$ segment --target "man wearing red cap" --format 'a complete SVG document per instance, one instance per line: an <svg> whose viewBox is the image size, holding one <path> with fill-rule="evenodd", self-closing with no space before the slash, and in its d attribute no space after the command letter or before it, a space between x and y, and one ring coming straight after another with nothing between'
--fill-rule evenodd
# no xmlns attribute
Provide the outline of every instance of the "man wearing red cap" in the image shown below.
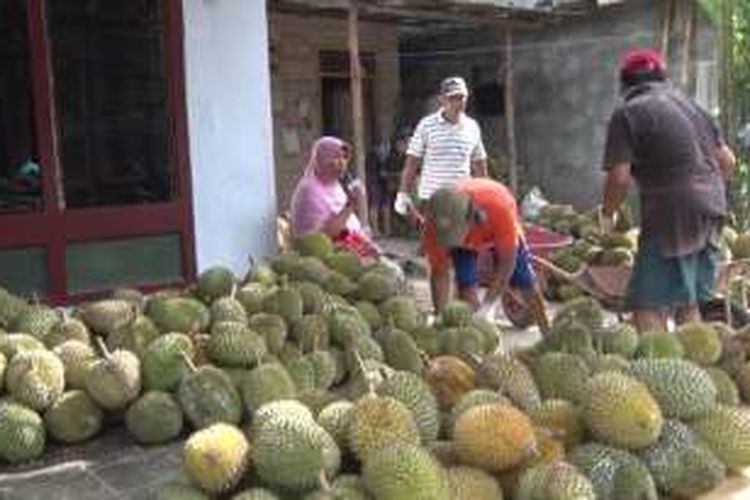
<svg viewBox="0 0 750 500"><path fill-rule="evenodd" d="M736 161L710 116L668 81L665 62L656 51L636 48L625 56L620 67L620 83L623 102L611 115L606 140L604 166L606 173L600 217L603 232L611 231L615 224L618 208L623 200L632 176L640 194L641 224L638 252L628 290L627 302L639 330L666 330L668 316L673 313L677 324L700 319L698 304L710 298L716 275L718 254L716 243L727 214L726 185Z"/></svg>

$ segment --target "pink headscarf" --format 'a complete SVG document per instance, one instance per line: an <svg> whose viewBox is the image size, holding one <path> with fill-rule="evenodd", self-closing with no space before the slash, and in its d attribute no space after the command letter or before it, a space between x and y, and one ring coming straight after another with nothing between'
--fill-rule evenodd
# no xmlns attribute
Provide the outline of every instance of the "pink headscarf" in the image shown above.
<svg viewBox="0 0 750 500"><path fill-rule="evenodd" d="M330 169L331 160L336 157L347 144L339 138L324 136L317 140L314 145L304 174L294 191L291 202L291 228L294 236L298 237L311 232L321 230L328 221L343 209L347 201L347 196L337 177L335 172ZM352 214L347 220L346 229L353 232L359 232L363 229L356 215Z"/></svg>

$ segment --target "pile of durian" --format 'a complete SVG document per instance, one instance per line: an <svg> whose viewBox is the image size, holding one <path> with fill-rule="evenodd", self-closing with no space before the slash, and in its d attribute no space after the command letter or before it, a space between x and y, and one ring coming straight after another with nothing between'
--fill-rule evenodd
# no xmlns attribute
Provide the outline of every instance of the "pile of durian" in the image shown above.
<svg viewBox="0 0 750 500"><path fill-rule="evenodd" d="M644 499L666 497L694 497L718 487L730 471L750 465L750 330L733 331L724 324L688 324L675 331L639 335L627 323L616 323L592 298L580 297L559 308L549 335L528 349L508 351L497 325L474 318L468 304L452 300L435 319L421 312L400 275L384 263L363 264L353 253L335 248L325 236L316 233L297 242L297 251L279 254L239 279L221 266L204 271L193 288L144 295L132 290L117 290L111 297L62 311L0 292L0 393L0 465L22 463L42 458L46 448L91 440L107 426L123 426L137 443L148 446L185 438L182 477L144 487L137 498L167 500L222 498L236 500L281 499L325 500Z"/></svg>

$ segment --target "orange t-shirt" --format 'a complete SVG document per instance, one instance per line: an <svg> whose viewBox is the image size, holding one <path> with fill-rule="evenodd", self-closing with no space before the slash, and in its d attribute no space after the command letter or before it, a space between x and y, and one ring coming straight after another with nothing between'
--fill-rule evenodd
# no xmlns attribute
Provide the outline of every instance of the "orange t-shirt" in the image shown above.
<svg viewBox="0 0 750 500"><path fill-rule="evenodd" d="M499 258L515 258L518 241L523 237L523 231L519 220L516 201L514 195L502 183L486 178L468 178L459 182L455 188L457 192L469 195L475 205L485 212L486 219L481 223L473 223L461 246L476 251L492 246ZM438 242L433 224L428 221L425 228L424 241L424 247L431 269L438 272L446 270L450 264L449 249L442 247Z"/></svg>

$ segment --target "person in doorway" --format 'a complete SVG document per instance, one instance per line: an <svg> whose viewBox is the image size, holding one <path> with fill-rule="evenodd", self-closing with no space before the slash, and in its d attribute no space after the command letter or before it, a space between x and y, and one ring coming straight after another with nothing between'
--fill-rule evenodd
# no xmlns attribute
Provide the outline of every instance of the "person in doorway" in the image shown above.
<svg viewBox="0 0 750 500"><path fill-rule="evenodd" d="M425 204L425 249L435 285L432 298L435 309L439 311L451 295L450 271L452 265L459 297L473 306L478 316L494 320L496 308L503 293L511 291L522 295L542 333L548 332L548 324L543 297L532 267L530 253L525 240L514 196L503 184L487 178L465 178L451 188L442 187L436 190ZM477 261L479 252L491 248L494 253L495 267L489 281L489 286L481 301L478 292Z"/></svg>
<svg viewBox="0 0 750 500"><path fill-rule="evenodd" d="M453 76L441 81L439 99L441 107L438 111L423 118L416 127L408 146L398 192L394 201L394 209L396 213L411 218L413 222L421 225L420 207L440 188L453 187L461 180L471 176L480 177L487 177L487 155L482 141L480 128L476 121L465 114L468 95L468 88L463 78ZM429 276L433 297L440 296L443 276ZM419 184L416 188L416 201L411 198L419 175Z"/></svg>
<svg viewBox="0 0 750 500"><path fill-rule="evenodd" d="M351 148L347 143L337 137L325 136L317 140L313 146L305 172L293 192L290 211L292 236L296 238L312 232L321 231L329 235L333 241L356 252L363 257L377 257L380 253L378 246L374 243L356 214L362 197L361 185L345 186L341 180L347 171L351 155Z"/></svg>
<svg viewBox="0 0 750 500"><path fill-rule="evenodd" d="M612 114L608 126L603 167L606 173L600 210L600 224L603 232L611 232L616 222L618 209L633 178L639 191L641 212L641 233L626 302L638 331L666 330L669 316L673 315L677 324L701 319L698 304L710 298L717 272L718 240L727 213L726 186L735 164L734 154L724 141L715 123L706 112L672 85L667 76L665 63L659 53L649 49L635 49L626 54L621 63L619 74L623 102Z"/></svg>

